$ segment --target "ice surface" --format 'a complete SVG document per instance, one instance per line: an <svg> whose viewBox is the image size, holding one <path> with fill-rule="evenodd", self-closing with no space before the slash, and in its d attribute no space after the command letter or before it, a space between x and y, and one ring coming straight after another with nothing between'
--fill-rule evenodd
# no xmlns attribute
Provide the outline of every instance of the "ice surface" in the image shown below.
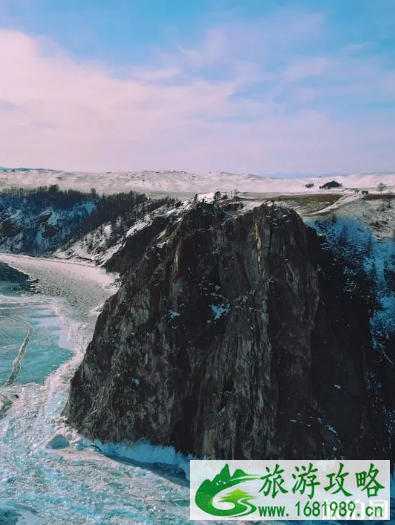
<svg viewBox="0 0 395 525"><path fill-rule="evenodd" d="M98 269L77 264L34 258L2 255L0 258L40 280L40 290L50 304L46 307L55 309L73 344L73 358L64 363L41 385L34 383L13 386L9 393L17 396L11 409L0 422L0 493L11 512L18 513L19 523L57 525L184 525L189 524L189 488L187 482L177 473L180 466L187 470L186 459L169 449L151 447L143 442L131 447L112 445L91 444L65 425L64 419L60 415L66 402L70 379L81 360L88 341L91 337L98 308L113 291L113 277ZM47 446L54 437L65 445L68 440L71 447L56 449ZM172 468L148 467L147 462L171 464ZM5 509L5 504L0 503L0 509Z"/></svg>
<svg viewBox="0 0 395 525"><path fill-rule="evenodd" d="M141 441L137 443L126 443L122 444L114 443L103 443L97 440L92 441L85 439L78 439L75 443L76 448L82 450L93 446L107 456L117 458L131 460L143 464L170 466L175 468L175 472L178 471L182 472L188 481L190 477L190 470L189 461L194 458L191 456L187 456L175 451L174 447L154 446L147 441Z"/></svg>
<svg viewBox="0 0 395 525"><path fill-rule="evenodd" d="M69 440L63 435L61 434L57 434L49 440L47 444L47 448L57 449L61 449L66 448L70 445Z"/></svg>

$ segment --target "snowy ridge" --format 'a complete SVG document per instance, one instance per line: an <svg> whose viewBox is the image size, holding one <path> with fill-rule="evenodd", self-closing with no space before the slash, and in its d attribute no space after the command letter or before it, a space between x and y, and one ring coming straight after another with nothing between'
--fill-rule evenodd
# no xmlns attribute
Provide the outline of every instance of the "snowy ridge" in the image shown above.
<svg viewBox="0 0 395 525"><path fill-rule="evenodd" d="M318 188L326 182L334 180L344 186L339 190L352 189L362 189L375 191L380 183L386 184L388 190L395 191L395 174L363 174L290 178L281 178L265 177L249 174L237 174L222 172L190 173L182 171L149 171L127 172L104 172L98 173L57 171L51 170L17 170L0 170L0 188L13 186L28 188L57 184L61 188L71 188L82 191L89 191L93 186L98 192L113 193L132 190L152 194L188 195L207 193L219 190L226 192L237 190L241 192L256 193L313 193L324 191ZM306 184L314 184L310 188L306 188Z"/></svg>
<svg viewBox="0 0 395 525"><path fill-rule="evenodd" d="M100 266L104 266L111 258L116 253L124 246L127 240L138 232L150 226L155 218L161 215L167 216L180 213L186 210L190 203L186 202L178 208L172 208L170 209L166 206L162 206L142 216L123 234L117 234L113 226L109 223L90 232L67 248L63 247L59 248L53 255L56 258L83 262ZM120 217L116 224L120 225L123 221Z"/></svg>

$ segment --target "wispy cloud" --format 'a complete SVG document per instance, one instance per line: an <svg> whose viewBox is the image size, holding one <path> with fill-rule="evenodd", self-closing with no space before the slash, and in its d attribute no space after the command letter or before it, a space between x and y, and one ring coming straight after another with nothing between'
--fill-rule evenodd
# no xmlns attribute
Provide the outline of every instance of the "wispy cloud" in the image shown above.
<svg viewBox="0 0 395 525"><path fill-rule="evenodd" d="M278 9L264 19L244 21L228 18L206 29L195 44L176 42L172 49L163 50L154 61L148 51L145 65L124 67L121 78L109 64L77 60L51 40L34 38L19 31L0 30L0 160L3 165L38 165L81 170L151 169L226 170L249 172L298 171L353 171L386 170L395 165L392 143L395 136L395 71L372 47L368 59L361 56L365 42L354 42L331 49L316 51L314 45L331 32L323 12ZM379 100L394 104L384 113L371 105ZM358 105L357 118L351 118L343 108L351 104Z"/></svg>
<svg viewBox="0 0 395 525"><path fill-rule="evenodd" d="M284 77L285 81L292 82L297 82L309 78L319 76L329 67L329 61L327 57L303 57L301 58L295 59L285 68L284 73Z"/></svg>

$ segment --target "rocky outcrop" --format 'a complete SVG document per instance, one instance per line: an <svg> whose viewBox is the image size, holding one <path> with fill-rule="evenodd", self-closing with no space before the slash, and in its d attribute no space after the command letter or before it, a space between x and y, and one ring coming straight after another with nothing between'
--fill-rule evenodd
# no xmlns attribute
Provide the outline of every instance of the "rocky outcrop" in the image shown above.
<svg viewBox="0 0 395 525"><path fill-rule="evenodd" d="M126 238L124 245L106 262L105 266L108 271L123 274L133 271L139 263L145 251L154 238L155 238L176 220L176 216L159 215L152 220L146 227L138 231L131 236Z"/></svg>
<svg viewBox="0 0 395 525"><path fill-rule="evenodd" d="M362 458L387 457L391 446L374 382L378 380L369 327L369 306L359 292L345 287L342 270L321 247L317 235L305 226L295 211L264 205L236 218L216 206L200 203L185 213L179 221L168 226L158 241L144 242L144 252L137 257L132 245L126 246L122 256L122 267L127 268L127 253L130 248L131 261L118 293L106 303L83 361L72 380L70 396L65 411L68 421L89 438L113 442L132 441L147 438L154 444L171 445L181 452L214 458Z"/></svg>

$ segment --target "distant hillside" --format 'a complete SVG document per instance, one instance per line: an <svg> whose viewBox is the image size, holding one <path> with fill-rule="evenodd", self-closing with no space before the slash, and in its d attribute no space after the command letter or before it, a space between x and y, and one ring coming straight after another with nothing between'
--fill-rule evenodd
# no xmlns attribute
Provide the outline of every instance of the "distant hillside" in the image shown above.
<svg viewBox="0 0 395 525"><path fill-rule="evenodd" d="M109 195L99 195L93 188L88 194L73 189L61 190L56 184L49 187L44 186L34 189L12 188L0 190L0 250L4 252L23 253L33 255L49 255L62 247L66 248L97 229L100 233L106 224L111 234L101 240L101 249L104 251L119 241L134 224L147 214L169 202L174 205L173 201L166 199L154 201L142 194L132 192Z"/></svg>
<svg viewBox="0 0 395 525"><path fill-rule="evenodd" d="M307 194L337 191L332 189L319 188L329 182L334 181L342 185L341 191L345 193L352 192L356 189L372 192L379 192L378 188L379 184L385 185L383 191L395 191L395 174L375 174L363 175L359 174L344 176L325 176L293 178L285 178L263 177L251 174L237 174L222 172L190 173L182 171L149 171L86 173L24 168L0 171L0 188L14 186L31 188L58 184L61 189L73 189L81 191L89 191L93 186L99 193L103 192L107 194L118 193L131 190L148 194L152 197L158 197L169 195L183 199L189 198L195 194L211 193L217 191L228 192L235 191L259 194L300 193Z"/></svg>

